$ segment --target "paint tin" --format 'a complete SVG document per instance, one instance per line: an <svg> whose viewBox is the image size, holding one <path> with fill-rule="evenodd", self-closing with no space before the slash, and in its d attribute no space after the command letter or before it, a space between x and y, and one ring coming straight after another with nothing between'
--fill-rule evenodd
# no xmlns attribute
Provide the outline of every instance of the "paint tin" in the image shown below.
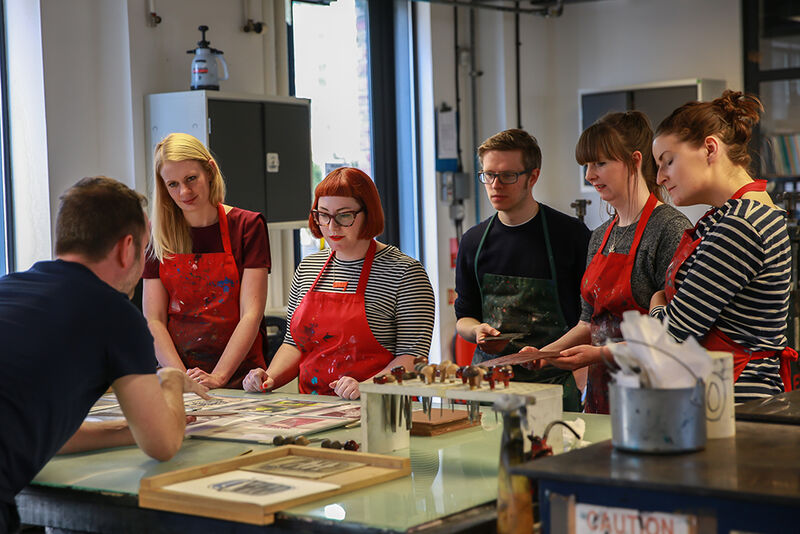
<svg viewBox="0 0 800 534"><path fill-rule="evenodd" d="M706 380L706 403L707 435L708 439L733 437L735 432L734 390L733 367L733 353L726 352L708 351L713 361L712 372Z"/></svg>
<svg viewBox="0 0 800 534"><path fill-rule="evenodd" d="M707 440L706 421L705 383L699 379L693 388L667 389L629 388L612 383L609 385L612 432L612 443L615 448L626 451L662 454L694 451L704 448Z"/></svg>

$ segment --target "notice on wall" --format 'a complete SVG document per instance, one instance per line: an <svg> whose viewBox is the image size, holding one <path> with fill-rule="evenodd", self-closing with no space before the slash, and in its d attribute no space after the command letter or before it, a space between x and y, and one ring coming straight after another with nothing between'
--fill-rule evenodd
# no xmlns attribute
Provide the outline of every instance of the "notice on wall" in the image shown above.
<svg viewBox="0 0 800 534"><path fill-rule="evenodd" d="M279 154L270 152L266 154L266 167L268 173L278 173L280 165Z"/></svg>
<svg viewBox="0 0 800 534"><path fill-rule="evenodd" d="M633 509L610 507L581 503L576 503L574 508L575 518L575 534L693 534L697 532L697 520L695 516L679 514L672 514L659 512L641 511Z"/></svg>
<svg viewBox="0 0 800 534"><path fill-rule="evenodd" d="M455 110L437 110L437 159L455 159L458 157L457 136L457 118Z"/></svg>

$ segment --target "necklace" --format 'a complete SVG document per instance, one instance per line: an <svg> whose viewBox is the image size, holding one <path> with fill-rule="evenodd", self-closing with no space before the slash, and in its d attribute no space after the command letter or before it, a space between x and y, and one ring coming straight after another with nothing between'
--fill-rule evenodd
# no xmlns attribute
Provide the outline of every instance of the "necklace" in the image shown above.
<svg viewBox="0 0 800 534"><path fill-rule="evenodd" d="M616 249L616 245L618 240L624 244L624 238L627 234L630 228L638 226L638 221L643 211L644 205L632 222L621 232L617 232L619 227L618 223L616 227L612 231L612 242L609 248L609 253L614 253ZM617 222L619 222L619 216L617 216Z"/></svg>
<svg viewBox="0 0 800 534"><path fill-rule="evenodd" d="M612 230L612 242L609 249L609 253L614 253L616 250L617 239L624 243L624 238L628 232L631 227L637 225L634 223L629 224L631 225L626 226L622 232L618 232L619 225Z"/></svg>
<svg viewBox="0 0 800 534"><path fill-rule="evenodd" d="M331 262L331 267L333 278L333 285L332 283L334 289L341 289L343 292L346 291L348 285L348 281L338 281L337 283L336 276L337 269L336 266L336 260L335 256Z"/></svg>

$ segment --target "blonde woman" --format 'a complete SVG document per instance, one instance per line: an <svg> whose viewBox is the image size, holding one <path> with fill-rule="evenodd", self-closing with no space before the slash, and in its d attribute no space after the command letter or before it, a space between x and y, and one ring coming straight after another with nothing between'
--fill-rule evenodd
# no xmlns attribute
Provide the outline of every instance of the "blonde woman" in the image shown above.
<svg viewBox="0 0 800 534"><path fill-rule="evenodd" d="M225 185L220 169L208 150L199 140L188 134L172 133L158 144L154 156L155 178L151 252L144 271L143 310L155 342L156 355L161 366L178 368L207 388L239 387L250 369L265 367L262 344L264 339L263 316L266 300L270 255L265 220L261 214L224 205Z"/></svg>

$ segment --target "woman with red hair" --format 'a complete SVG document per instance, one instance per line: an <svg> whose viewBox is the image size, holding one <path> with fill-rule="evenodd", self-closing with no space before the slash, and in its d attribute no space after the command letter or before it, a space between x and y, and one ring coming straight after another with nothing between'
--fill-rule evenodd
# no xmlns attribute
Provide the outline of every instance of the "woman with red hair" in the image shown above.
<svg viewBox="0 0 800 534"><path fill-rule="evenodd" d="M355 168L343 167L333 171L315 188L315 198L309 218L309 226L314 237L323 238L330 248L308 256L299 265L292 282L287 312L288 332L267 370L253 368L243 382L244 389L250 391L269 391L298 377L300 393L334 395L350 400L360 397L359 383L399 365L411 369L415 356L428 356L434 322L434 295L427 275L421 264L395 247L378 242L374 238L383 231L384 217L377 189L369 176Z"/></svg>

